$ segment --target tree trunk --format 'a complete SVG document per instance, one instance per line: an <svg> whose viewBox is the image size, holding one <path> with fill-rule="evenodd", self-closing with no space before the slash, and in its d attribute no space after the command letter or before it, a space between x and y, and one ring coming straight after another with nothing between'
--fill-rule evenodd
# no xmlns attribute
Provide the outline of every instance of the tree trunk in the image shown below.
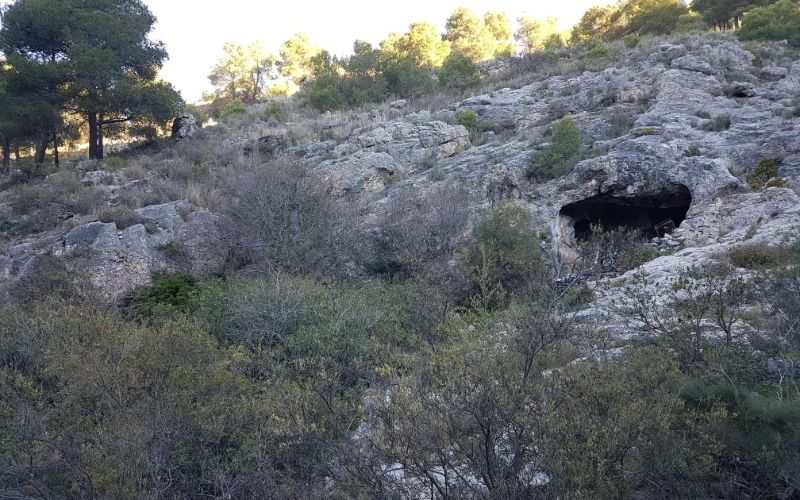
<svg viewBox="0 0 800 500"><path fill-rule="evenodd" d="M20 161L20 151L18 143L16 146L15 144L14 151L15 159L16 161Z"/></svg>
<svg viewBox="0 0 800 500"><path fill-rule="evenodd" d="M0 168L0 173L5 173L10 170L11 152L10 146L8 141L5 141L2 145L2 168Z"/></svg>
<svg viewBox="0 0 800 500"><path fill-rule="evenodd" d="M98 122L96 113L90 112L88 115L89 139L89 159L98 159L97 155L98 135Z"/></svg>
<svg viewBox="0 0 800 500"><path fill-rule="evenodd" d="M59 156L58 141L58 137L56 133L53 133L52 140L53 144L54 158L54 165L58 168L60 165Z"/></svg>
<svg viewBox="0 0 800 500"><path fill-rule="evenodd" d="M102 115L98 123L97 134L97 147L96 151L97 155L97 159L103 160L104 156L104 146L103 127L104 123L103 122Z"/></svg>
<svg viewBox="0 0 800 500"><path fill-rule="evenodd" d="M50 140L50 133L42 133L41 139L37 146L35 157L35 163L40 164L44 163L46 153L46 149L48 144Z"/></svg>

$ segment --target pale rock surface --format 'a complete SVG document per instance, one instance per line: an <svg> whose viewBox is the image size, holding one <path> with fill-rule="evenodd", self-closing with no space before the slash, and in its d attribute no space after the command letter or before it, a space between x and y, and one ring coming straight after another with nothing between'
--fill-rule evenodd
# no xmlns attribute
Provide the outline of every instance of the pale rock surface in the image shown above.
<svg viewBox="0 0 800 500"><path fill-rule="evenodd" d="M172 128L172 139L185 139L193 137L199 129L196 118L192 115L188 113L183 113L174 120Z"/></svg>

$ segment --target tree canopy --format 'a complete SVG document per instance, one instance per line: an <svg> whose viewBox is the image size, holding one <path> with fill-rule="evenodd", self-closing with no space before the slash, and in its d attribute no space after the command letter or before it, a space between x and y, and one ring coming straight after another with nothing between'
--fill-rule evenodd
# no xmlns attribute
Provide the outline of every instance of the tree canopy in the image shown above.
<svg viewBox="0 0 800 500"><path fill-rule="evenodd" d="M713 28L722 30L731 29L738 29L741 24L742 17L744 13L756 7L769 5L775 2L775 0L694 0L691 5L692 9L700 14L708 26Z"/></svg>
<svg viewBox="0 0 800 500"><path fill-rule="evenodd" d="M222 55L212 69L208 79L217 88L218 93L226 93L230 100L242 99L247 102L255 102L262 96L268 83L277 77L278 67L278 61L260 42L251 42L246 45L229 42L225 44Z"/></svg>
<svg viewBox="0 0 800 500"><path fill-rule="evenodd" d="M558 32L558 19L550 17L545 19L538 19L526 15L520 16L517 20L519 26L514 35L515 39L521 44L524 52L529 53L542 49L554 43L561 43L561 37Z"/></svg>
<svg viewBox="0 0 800 500"><path fill-rule="evenodd" d="M3 26L0 32L0 49L6 54L21 88L34 89L37 96L61 111L80 114L87 120L89 132L89 157L102 159L104 129L106 125L163 124L184 104L171 85L157 80L157 73L167 55L163 45L148 38L156 19L140 0L17 0L3 13ZM45 138L57 130L57 123L41 127Z"/></svg>
<svg viewBox="0 0 800 500"><path fill-rule="evenodd" d="M738 35L743 40L761 39L776 40L788 40L793 46L800 46L800 3L792 0L781 0L770 6L753 9L745 14Z"/></svg>
<svg viewBox="0 0 800 500"><path fill-rule="evenodd" d="M499 12L487 12L483 18L473 11L463 6L455 10L447 20L445 37L451 44L452 49L464 54L475 62L490 59L495 57L511 55L514 51L510 21L505 13Z"/></svg>

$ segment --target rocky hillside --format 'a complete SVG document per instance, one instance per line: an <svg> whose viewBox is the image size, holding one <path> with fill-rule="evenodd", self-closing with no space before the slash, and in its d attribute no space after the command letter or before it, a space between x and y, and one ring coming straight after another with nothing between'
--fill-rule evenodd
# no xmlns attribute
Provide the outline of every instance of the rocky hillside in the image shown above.
<svg viewBox="0 0 800 500"><path fill-rule="evenodd" d="M451 103L447 108L411 112L407 102L395 102L387 109L349 117L359 127L348 129L338 117L327 115L319 119L330 140L294 145L287 138L291 127L250 124L232 132L227 128L216 135L217 158L226 155L246 162L255 149L309 165L338 201L358 210L357 224L369 234L379 235L402 201L412 195L417 205L456 192L466 193L462 205L466 219L508 199L534 214L545 248L565 267L576 260L578 243L590 223L601 222L621 227L646 228L671 219L678 227L669 234L659 234L651 243L663 254L640 268L662 280L738 245L756 243L778 244L792 240L800 227L800 199L794 190L800 181L800 63L785 46L770 47L767 61L727 36L696 36L677 42L652 44L625 52L614 66L573 76L543 78L518 88L504 88ZM170 171L172 159L158 159L137 178L111 170L107 165L83 162L74 166L73 184L97 206L117 206L133 195L144 202L123 221L77 213L66 203L39 199L27 214L16 206L26 194L10 189L0 199L0 226L7 235L0 248L0 278L7 288L26 279L43 259L73 257L108 299L119 298L137 286L148 283L155 271L184 270L200 275L222 271L229 252L220 231L226 220L212 206L172 193L166 198L156 172ZM584 149L582 159L568 175L545 182L533 181L527 168L533 154L547 147L552 126L567 114L579 126ZM751 189L747 183L758 163L768 157L778 161L780 178L764 189ZM456 122L467 109L475 112L479 129L471 131ZM50 176L37 188L46 192L64 185L64 173ZM204 139L197 136L181 139L182 151L200 148ZM586 314L603 317L604 293ZM37 218L55 220L39 233L31 220ZM609 276L593 285L604 291L617 278ZM181 123L179 135L191 136L193 131Z"/></svg>
<svg viewBox="0 0 800 500"><path fill-rule="evenodd" d="M566 48L557 60L485 81L480 91L427 96L323 116L294 100L259 106L201 129L188 114L178 118L172 139L135 147L98 162L74 159L57 171L38 171L23 160L0 187L0 497L19 498L614 498L796 498L800 490L800 243L800 96L800 52L782 44L744 46L728 35L696 34L679 39L651 39L591 56L586 47Z"/></svg>

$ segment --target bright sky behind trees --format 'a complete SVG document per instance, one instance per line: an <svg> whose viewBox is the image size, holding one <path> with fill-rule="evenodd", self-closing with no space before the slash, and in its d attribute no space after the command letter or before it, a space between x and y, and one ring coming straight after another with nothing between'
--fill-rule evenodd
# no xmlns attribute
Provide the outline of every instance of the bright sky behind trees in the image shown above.
<svg viewBox="0 0 800 500"><path fill-rule="evenodd" d="M524 13L537 17L558 17L565 28L575 23L586 9L594 5L614 3L608 0L562 0L558 1L526 0L423 0L386 1L364 0L312 1L204 0L144 0L158 19L154 38L165 42L170 57L160 75L175 85L189 102L199 99L203 91L211 89L207 78L209 70L222 52L224 42L246 42L257 39L274 51L295 32L304 32L322 47L338 55L350 54L354 40L361 39L376 44L391 32L405 32L412 21L430 21L444 29L445 21L456 7L465 6L474 10L482 15L485 11L505 11L512 20Z"/></svg>

